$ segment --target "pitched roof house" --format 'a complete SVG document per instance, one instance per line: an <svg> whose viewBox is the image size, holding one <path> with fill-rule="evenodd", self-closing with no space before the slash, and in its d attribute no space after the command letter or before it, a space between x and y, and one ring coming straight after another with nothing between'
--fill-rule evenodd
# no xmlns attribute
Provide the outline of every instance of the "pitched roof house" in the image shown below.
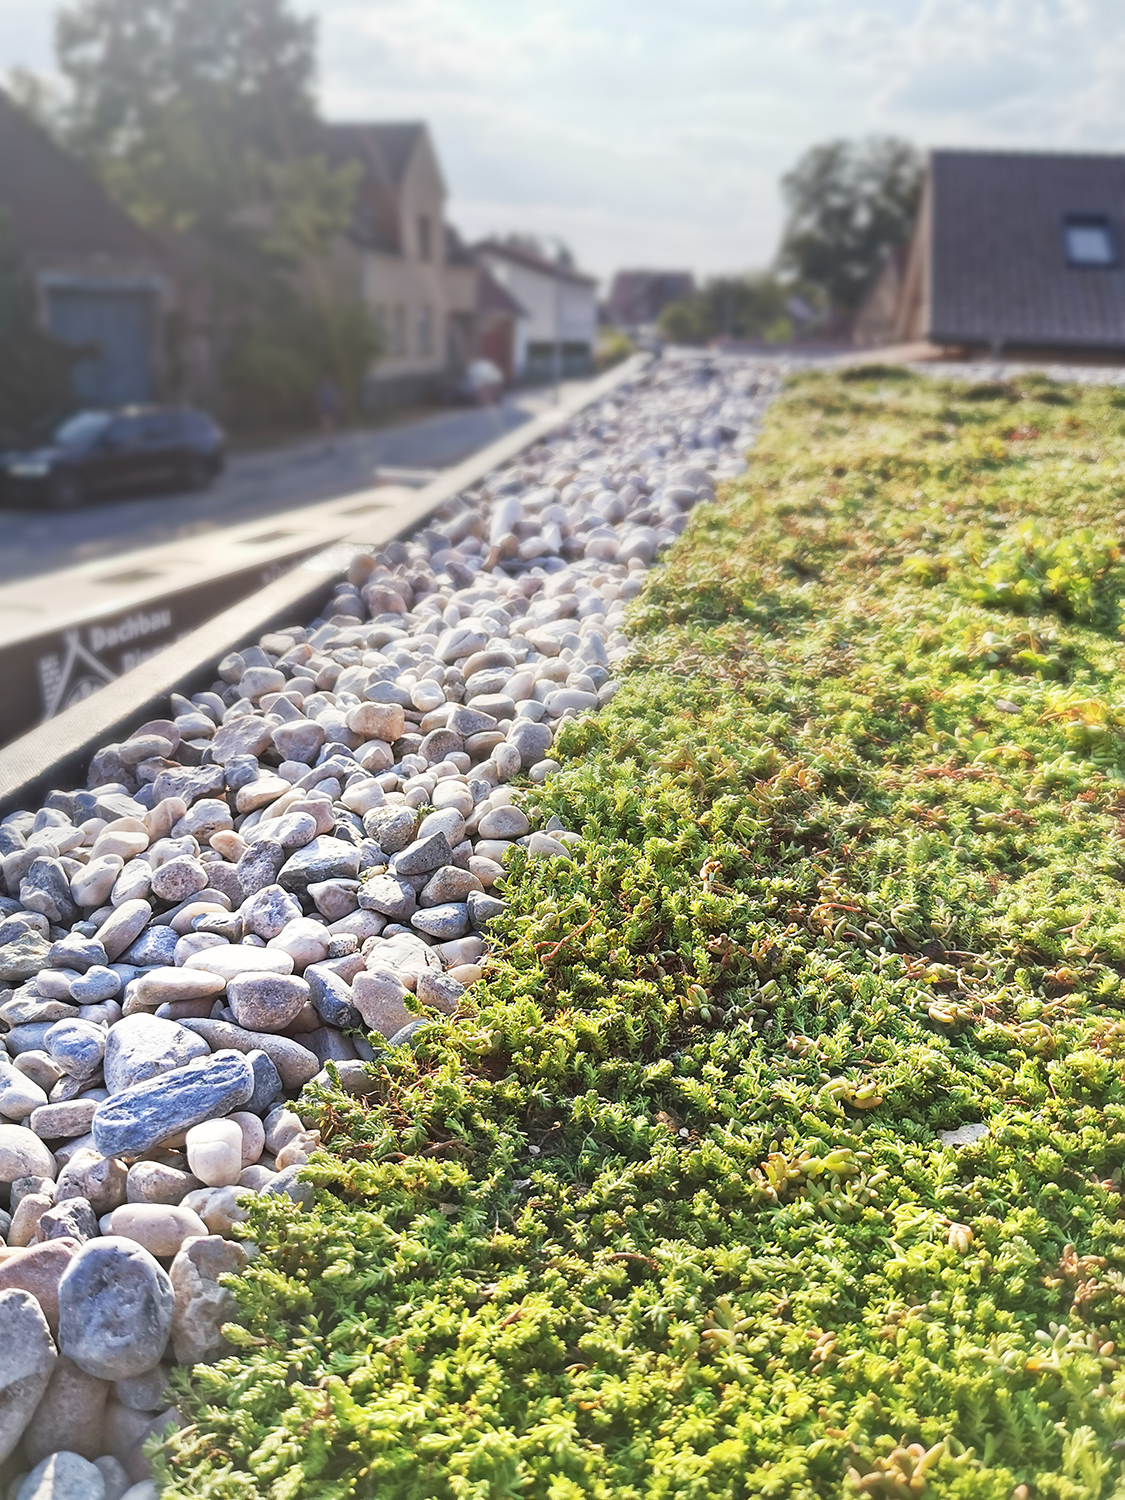
<svg viewBox="0 0 1125 1500"><path fill-rule="evenodd" d="M517 374L532 378L549 378L554 372L557 349L561 374L570 377L586 374L592 367L597 325L596 279L579 271L565 259L551 259L526 241L515 239L488 239L474 246L475 257L526 314L516 323L513 363Z"/></svg>
<svg viewBox="0 0 1125 1500"><path fill-rule="evenodd" d="M858 319L876 342L908 342L925 339L942 346L1046 356L1120 356L1125 348L1125 157L1116 155L940 150L932 151L913 237L903 268L890 258ZM879 297L894 313L881 319L874 315ZM898 277L896 296L887 298L886 280Z"/></svg>
<svg viewBox="0 0 1125 1500"><path fill-rule="evenodd" d="M109 198L98 182L0 91L0 210L9 218L18 248L35 285L43 327L62 342L89 348L93 352L74 367L76 394L86 404L100 406L147 399L158 392L162 376L162 332L164 316L174 300L174 285L168 261L161 247Z"/></svg>
<svg viewBox="0 0 1125 1500"><path fill-rule="evenodd" d="M635 270L618 272L615 276L606 309L610 322L627 329L640 329L654 325L665 307L672 303L691 297L695 290L694 276L689 271L666 271Z"/></svg>
<svg viewBox="0 0 1125 1500"><path fill-rule="evenodd" d="M427 126L421 122L330 124L323 128L328 157L336 163L357 162L362 168L348 250L341 273L371 308L384 350L369 378L367 395L372 404L409 400L425 394L447 373L462 369L474 356L477 267L445 219L446 188Z"/></svg>

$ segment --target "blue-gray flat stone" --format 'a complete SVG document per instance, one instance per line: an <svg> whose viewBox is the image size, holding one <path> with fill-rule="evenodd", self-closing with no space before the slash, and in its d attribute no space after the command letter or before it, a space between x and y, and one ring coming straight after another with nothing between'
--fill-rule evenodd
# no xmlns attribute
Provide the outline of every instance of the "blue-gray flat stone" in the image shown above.
<svg viewBox="0 0 1125 1500"><path fill-rule="evenodd" d="M104 947L96 939L84 937L73 931L51 945L48 957L48 965L53 968L72 969L82 973L93 967L107 965L108 959Z"/></svg>
<svg viewBox="0 0 1125 1500"><path fill-rule="evenodd" d="M413 843L392 858L389 871L395 875L402 876L428 873L452 861L452 851L444 833L437 832Z"/></svg>
<svg viewBox="0 0 1125 1500"><path fill-rule="evenodd" d="M342 1029L362 1027L362 1019L352 1002L351 986L327 964L311 964L304 970L304 978L309 984L311 1002L321 1017L328 1025Z"/></svg>
<svg viewBox="0 0 1125 1500"><path fill-rule="evenodd" d="M244 1106L244 1110L261 1115L275 1101L282 1092L282 1083L278 1071L270 1057L262 1050L253 1050L246 1054L246 1059L253 1071L254 1079L254 1091L250 1099Z"/></svg>
<svg viewBox="0 0 1125 1500"><path fill-rule="evenodd" d="M168 925L161 924L147 928L123 955L123 961L140 967L173 966L175 948L180 936Z"/></svg>
<svg viewBox="0 0 1125 1500"><path fill-rule="evenodd" d="M176 1134L207 1120L224 1116L244 1105L254 1093L254 1072L242 1053L224 1049L193 1065L176 1068L116 1094L98 1104L91 1127L95 1146L105 1156L139 1155Z"/></svg>
<svg viewBox="0 0 1125 1500"><path fill-rule="evenodd" d="M410 920L414 928L433 938L446 941L463 936L469 929L468 909L465 903L446 903L416 911Z"/></svg>
<svg viewBox="0 0 1125 1500"><path fill-rule="evenodd" d="M308 885L331 879L357 877L359 864L359 852L357 847L340 839L322 835L295 851L284 864L278 876L278 883L288 891L304 892Z"/></svg>

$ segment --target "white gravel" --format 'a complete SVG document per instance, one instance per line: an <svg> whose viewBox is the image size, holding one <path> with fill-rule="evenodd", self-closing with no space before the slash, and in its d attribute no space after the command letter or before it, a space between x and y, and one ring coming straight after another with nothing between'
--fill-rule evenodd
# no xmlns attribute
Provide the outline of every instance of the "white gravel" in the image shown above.
<svg viewBox="0 0 1125 1500"><path fill-rule="evenodd" d="M629 646L622 623L646 571L723 479L738 474L782 368L744 357L679 355L663 360L452 503L411 539L353 559L320 618L276 630L220 663L216 682L94 755L84 791L52 791L42 807L6 817L0 831L0 1196L9 1249L0 1248L0 1334L51 1313L53 1326L35 1330L44 1404L58 1352L87 1374L87 1401L144 1420L71 1418L82 1459L119 1463L134 1483L148 1477L140 1447L149 1431L175 1416L162 1410L161 1361L218 1359L231 1304L216 1280L246 1253L228 1239L250 1193L285 1193L298 1204L312 1201L299 1171L320 1140L293 1102L330 1059L348 1090L366 1092L372 1033L401 1044L430 1016L450 1014L482 972L489 922L503 911L505 857L519 845L533 858L566 859L582 835L554 820L536 828L515 779L540 784L560 769L551 749L560 724L609 702ZM45 1425L25 1398L26 1417L0 1428L0 1459L22 1454L28 1470L46 1454L22 1436ZM0 1394L28 1379L25 1356L0 1335ZM47 1301L26 1306L48 1271L62 1287L62 1326ZM136 1311L123 1335L112 1290L114 1267Z"/></svg>

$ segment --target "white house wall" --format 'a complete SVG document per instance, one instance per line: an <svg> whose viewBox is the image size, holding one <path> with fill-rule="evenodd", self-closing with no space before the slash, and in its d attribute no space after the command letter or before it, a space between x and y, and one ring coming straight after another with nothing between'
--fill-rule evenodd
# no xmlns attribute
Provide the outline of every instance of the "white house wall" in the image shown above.
<svg viewBox="0 0 1125 1500"><path fill-rule="evenodd" d="M517 367L522 369L526 366L528 345L547 343L584 343L592 349L596 337L597 313L594 289L562 280L497 254L485 252L484 257L491 273L525 310L528 315L517 322L514 353Z"/></svg>

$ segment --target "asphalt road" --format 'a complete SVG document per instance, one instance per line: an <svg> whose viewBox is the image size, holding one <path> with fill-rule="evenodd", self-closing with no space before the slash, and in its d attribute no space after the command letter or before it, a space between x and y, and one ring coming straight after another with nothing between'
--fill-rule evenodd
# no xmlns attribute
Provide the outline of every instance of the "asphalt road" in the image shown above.
<svg viewBox="0 0 1125 1500"><path fill-rule="evenodd" d="M266 517L370 487L380 469L430 470L448 467L551 405L551 392L535 392L508 397L495 407L458 409L399 425L343 434L329 448L322 439L234 457L214 486L199 494L169 493L91 503L77 512L58 514L14 508L0 509L0 582L8 582L261 517Z"/></svg>

